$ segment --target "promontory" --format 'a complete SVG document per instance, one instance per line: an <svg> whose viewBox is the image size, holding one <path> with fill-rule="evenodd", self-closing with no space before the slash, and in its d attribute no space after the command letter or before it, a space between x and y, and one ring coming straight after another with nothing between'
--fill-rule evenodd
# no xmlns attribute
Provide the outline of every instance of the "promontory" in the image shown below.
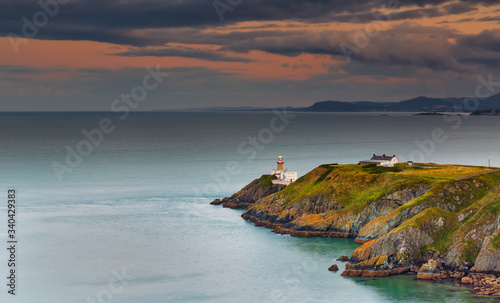
<svg viewBox="0 0 500 303"><path fill-rule="evenodd" d="M352 253L342 276L385 276L410 273L417 274L419 279L459 279L463 283L471 285L474 293L500 295L500 230L499 226L500 204L500 169L476 166L454 165L441 165L429 163L415 163L410 166L400 163L393 167L381 167L373 165L345 165L327 164L319 166L286 187L278 187L270 182L270 176L265 175L253 182L238 194L226 199L227 206L240 206L248 209L242 216L260 226L267 226L277 233L308 237L352 237L360 246Z"/></svg>

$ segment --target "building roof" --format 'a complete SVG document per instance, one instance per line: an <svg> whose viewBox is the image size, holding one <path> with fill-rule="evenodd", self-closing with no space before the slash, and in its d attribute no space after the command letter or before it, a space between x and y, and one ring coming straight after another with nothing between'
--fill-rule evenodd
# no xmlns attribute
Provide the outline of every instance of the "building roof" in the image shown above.
<svg viewBox="0 0 500 303"><path fill-rule="evenodd" d="M382 156L378 156L374 154L373 153L373 157L369 160L387 161L389 161L395 157L395 155L391 156L386 156L384 153Z"/></svg>

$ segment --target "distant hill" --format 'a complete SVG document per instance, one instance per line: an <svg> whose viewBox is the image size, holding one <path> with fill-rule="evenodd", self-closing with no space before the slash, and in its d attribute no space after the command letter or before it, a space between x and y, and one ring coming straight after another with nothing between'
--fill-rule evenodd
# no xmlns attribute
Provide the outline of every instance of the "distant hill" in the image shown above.
<svg viewBox="0 0 500 303"><path fill-rule="evenodd" d="M479 110L499 110L500 108L500 94L499 94L492 96L482 101L480 104Z"/></svg>
<svg viewBox="0 0 500 303"><path fill-rule="evenodd" d="M362 101L352 102L330 101L324 101L318 102L308 107L295 109L296 111L319 112L365 112L369 111L418 112L427 112L452 111L459 108L460 105L464 98L432 98L421 96L419 97L398 102L376 102Z"/></svg>
<svg viewBox="0 0 500 303"><path fill-rule="evenodd" d="M324 101L318 102L308 107L290 109L294 111L315 112L363 112L376 111L399 112L443 112L450 111L455 112L470 111L470 108L464 108L464 103L467 98L435 98L420 96L415 98L396 102L381 102L359 101L353 102L331 101ZM481 101L477 110L485 110L500 109L500 93ZM475 105L472 103L468 103L469 107Z"/></svg>
<svg viewBox="0 0 500 303"><path fill-rule="evenodd" d="M411 99L398 102L387 106L388 109L406 111L428 111L432 112L441 111L452 110L458 106L463 99L453 99L431 98L423 96L419 96L419 97Z"/></svg>
<svg viewBox="0 0 500 303"><path fill-rule="evenodd" d="M467 97L457 98L435 98L423 96L397 102L382 102L360 101L347 102L343 101L334 101L330 100L317 102L310 106L306 107L289 107L288 111L305 112L449 112L468 112L477 111L500 110L500 93L480 101L478 108L470 108L474 103L470 102L466 102ZM241 107L216 107L188 109L183 111L270 111L274 108L243 106ZM172 111L170 110L154 110L157 111ZM465 104L469 105L464 107Z"/></svg>

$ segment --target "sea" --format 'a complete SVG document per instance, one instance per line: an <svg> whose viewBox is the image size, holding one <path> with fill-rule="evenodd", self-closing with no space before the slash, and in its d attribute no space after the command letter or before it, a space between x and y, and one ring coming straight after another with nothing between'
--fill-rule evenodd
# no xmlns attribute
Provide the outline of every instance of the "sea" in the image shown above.
<svg viewBox="0 0 500 303"><path fill-rule="evenodd" d="M401 161L500 166L500 117L478 116L416 116L408 113L291 113L282 108L264 112L136 112L127 116L104 112L66 113L0 113L0 302L73 303L106 302L141 303L170 302L238 302L261 303L294 302L494 302L492 298L471 294L468 288L447 282L417 281L415 276L397 276L385 278L345 278L340 275L346 264L335 260L341 256L349 256L358 245L351 239L300 238L276 234L241 218L242 211L208 205L213 199L229 196L256 178L272 171L280 154L284 157L285 167L301 176L319 165L327 163L356 163L377 154L395 155ZM331 264L339 265L340 272L328 272ZM14 202L9 202L8 190L15 190ZM16 209L15 216L9 217L8 207Z"/></svg>

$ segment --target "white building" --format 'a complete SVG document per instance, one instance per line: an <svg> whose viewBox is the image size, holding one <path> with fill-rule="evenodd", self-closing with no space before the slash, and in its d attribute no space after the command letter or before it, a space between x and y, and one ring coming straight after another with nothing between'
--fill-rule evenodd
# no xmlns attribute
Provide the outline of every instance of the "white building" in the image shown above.
<svg viewBox="0 0 500 303"><path fill-rule="evenodd" d="M272 184L288 185L293 182L297 180L297 172L293 171L287 171L289 170L283 168L284 163L283 160L282 156L280 155L278 159L277 165L277 169L273 169L271 173L271 174L276 176L276 179L272 180Z"/></svg>
<svg viewBox="0 0 500 303"><path fill-rule="evenodd" d="M399 161L395 155L391 156L386 156L384 153L382 156L378 156L374 153L373 156L370 160L363 160L359 162L360 165L375 164L378 166L389 167L394 167L395 164L400 162Z"/></svg>

